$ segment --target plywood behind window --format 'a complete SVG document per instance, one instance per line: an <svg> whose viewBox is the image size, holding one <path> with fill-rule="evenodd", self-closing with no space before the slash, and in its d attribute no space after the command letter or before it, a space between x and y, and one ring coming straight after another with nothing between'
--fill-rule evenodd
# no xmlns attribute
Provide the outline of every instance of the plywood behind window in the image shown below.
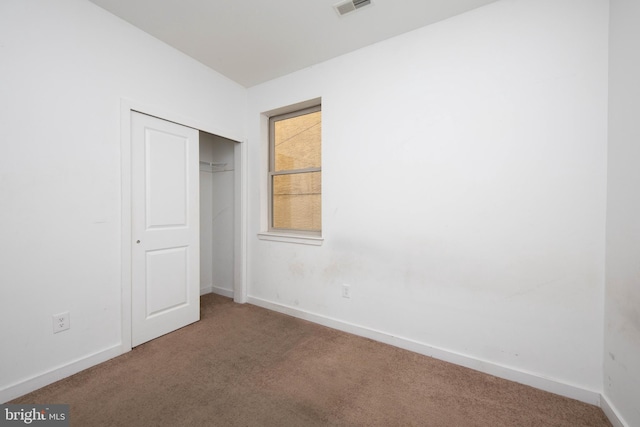
<svg viewBox="0 0 640 427"><path fill-rule="evenodd" d="M296 229L311 231L321 231L321 171L273 176L273 228ZM321 167L321 111L315 112L275 122L274 143L274 171L278 172Z"/></svg>

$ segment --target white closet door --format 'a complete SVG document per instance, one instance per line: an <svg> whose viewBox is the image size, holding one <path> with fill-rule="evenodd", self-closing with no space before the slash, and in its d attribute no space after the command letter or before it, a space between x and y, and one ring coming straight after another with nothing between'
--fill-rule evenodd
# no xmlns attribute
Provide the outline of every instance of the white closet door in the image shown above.
<svg viewBox="0 0 640 427"><path fill-rule="evenodd" d="M132 347L140 344L199 320L199 190L198 131L190 128L132 111L131 123L132 135L132 329Z"/></svg>

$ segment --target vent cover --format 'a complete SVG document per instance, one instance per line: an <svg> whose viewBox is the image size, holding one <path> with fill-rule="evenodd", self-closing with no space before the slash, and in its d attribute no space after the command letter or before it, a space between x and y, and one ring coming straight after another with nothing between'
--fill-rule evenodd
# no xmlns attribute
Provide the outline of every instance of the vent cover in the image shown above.
<svg viewBox="0 0 640 427"><path fill-rule="evenodd" d="M340 16L347 14L356 10L360 8L371 4L371 0L348 0L335 4L334 7L337 12Z"/></svg>

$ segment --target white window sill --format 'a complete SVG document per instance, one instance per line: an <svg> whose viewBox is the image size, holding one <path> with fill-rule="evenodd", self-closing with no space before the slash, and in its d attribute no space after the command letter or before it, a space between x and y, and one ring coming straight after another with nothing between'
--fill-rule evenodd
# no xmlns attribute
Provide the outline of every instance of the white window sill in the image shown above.
<svg viewBox="0 0 640 427"><path fill-rule="evenodd" d="M260 240L275 241L289 243L303 244L307 245L320 246L323 244L323 238L318 236L313 236L290 234L267 232L263 232L256 234Z"/></svg>

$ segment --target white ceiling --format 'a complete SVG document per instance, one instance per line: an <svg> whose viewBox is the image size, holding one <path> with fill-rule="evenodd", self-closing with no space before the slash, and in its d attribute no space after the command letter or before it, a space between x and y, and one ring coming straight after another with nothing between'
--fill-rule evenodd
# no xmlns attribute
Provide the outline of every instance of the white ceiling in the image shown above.
<svg viewBox="0 0 640 427"><path fill-rule="evenodd" d="M89 0L244 86L249 87L312 65L411 30L439 21L495 1L491 0L372 0L372 4L340 17L332 7L339 0Z"/></svg>

